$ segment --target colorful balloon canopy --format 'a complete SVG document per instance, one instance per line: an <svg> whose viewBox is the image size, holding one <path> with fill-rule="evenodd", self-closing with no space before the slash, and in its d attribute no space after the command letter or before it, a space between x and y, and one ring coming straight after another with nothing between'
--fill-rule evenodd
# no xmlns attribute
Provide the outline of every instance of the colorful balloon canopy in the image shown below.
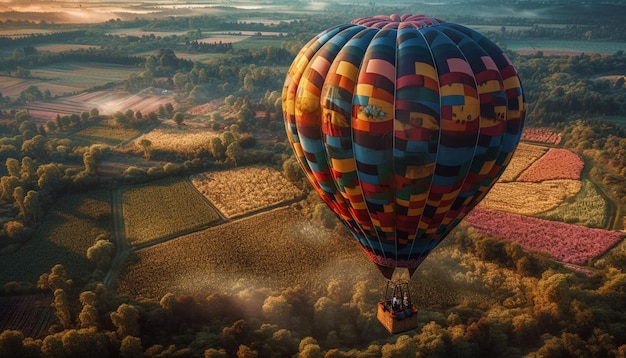
<svg viewBox="0 0 626 358"><path fill-rule="evenodd" d="M288 138L300 164L318 194L349 229L371 259L388 278L396 267L410 268L411 275L429 253L487 193L506 168L520 139L525 115L524 93L515 68L500 48L479 33L463 26L420 15L392 15L362 18L326 30L307 43L293 61L287 75L282 95L285 124Z"/></svg>

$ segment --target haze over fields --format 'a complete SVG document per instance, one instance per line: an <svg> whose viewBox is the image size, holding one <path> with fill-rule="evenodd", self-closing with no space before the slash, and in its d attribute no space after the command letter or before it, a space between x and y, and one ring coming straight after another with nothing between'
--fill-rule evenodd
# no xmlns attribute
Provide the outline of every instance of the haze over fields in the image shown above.
<svg viewBox="0 0 626 358"><path fill-rule="evenodd" d="M626 28L623 1L512 0L270 1L70 1L0 1L0 358L9 357L386 357L626 357ZM284 102L285 78L306 67L288 70L302 47L321 31L365 16L419 12L473 28L505 50L499 64L512 62L522 83L527 109L521 140L508 166L489 193L427 257L412 276L400 269L393 279L409 281L411 300L418 308L416 327L392 336L377 320L378 301L384 296L387 281L352 234L320 198L294 155L284 120L295 109L315 119L320 103L309 101ZM447 175L456 169L439 163L414 166L403 177L394 163L392 173L340 157L348 152L325 146L336 157L323 158L310 141L319 133L306 127L302 133L300 148L320 186L335 188L334 197L360 220L375 211L378 225L391 210L400 222L400 211L415 211L422 194L403 197L410 185L427 186L420 174L436 167L427 193L443 191L451 178L472 189L487 182ZM447 63L449 51L432 51L447 58L431 68L408 60L410 70L442 71L432 78L419 77L419 93L430 93L429 101L447 90L480 104L481 129L474 140L484 157L471 159L470 173L495 173L489 166L503 159L510 148L495 151L500 133L510 141L519 125L516 76L484 83L474 78L453 89L436 86L462 58ZM428 122L419 110L403 117L400 106L382 112L377 104L360 107L355 124L364 115L373 123L390 114L394 122L394 156L401 153L402 136L416 128L432 138L424 147L439 145L447 135L439 118ZM334 62L328 45L300 78L304 94L316 97L321 71ZM374 70L373 103L400 93L383 93L386 81ZM393 185L371 185L360 179L389 174ZM382 189L401 187L391 204L380 204ZM469 58L481 59L458 68L490 67L491 61L460 51ZM497 108L505 99L510 105L506 127ZM405 70L390 63L383 69L388 79ZM358 192L364 187L376 196L368 207ZM328 75L341 81L347 93L353 80ZM340 144L358 145L351 133ZM331 121L324 130L343 132ZM382 154L368 147L368 160ZM358 165L358 173L340 170ZM432 200L428 211L440 213Z"/></svg>

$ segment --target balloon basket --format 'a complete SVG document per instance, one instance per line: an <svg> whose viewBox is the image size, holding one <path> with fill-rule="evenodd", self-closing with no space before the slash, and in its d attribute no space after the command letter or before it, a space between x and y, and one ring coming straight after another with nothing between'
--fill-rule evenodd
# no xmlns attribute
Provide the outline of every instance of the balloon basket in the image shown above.
<svg viewBox="0 0 626 358"><path fill-rule="evenodd" d="M378 302L377 313L377 319L391 334L395 334L411 330L417 328L418 324L417 314L418 310L416 306L412 304L408 285L408 282L395 282L388 279L384 298Z"/></svg>
<svg viewBox="0 0 626 358"><path fill-rule="evenodd" d="M397 312L387 309L387 303L383 301L378 302L377 318L379 321L387 330L390 334L396 334L408 331L417 328L418 324L418 309L414 306L405 310Z"/></svg>

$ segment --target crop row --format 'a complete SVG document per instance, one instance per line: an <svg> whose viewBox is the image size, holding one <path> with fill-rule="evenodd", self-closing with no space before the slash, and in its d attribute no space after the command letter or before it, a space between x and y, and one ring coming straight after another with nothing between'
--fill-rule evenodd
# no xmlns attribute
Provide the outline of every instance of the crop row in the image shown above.
<svg viewBox="0 0 626 358"><path fill-rule="evenodd" d="M96 124L81 130L71 137L75 140L81 140L90 143L103 143L109 145L114 146L131 139L140 133L136 129L108 126Z"/></svg>
<svg viewBox="0 0 626 358"><path fill-rule="evenodd" d="M533 163L524 171L520 175L517 180L523 182L539 182L547 180L563 179L580 180L581 174L584 164L581 158L570 150L558 148L550 148L547 153Z"/></svg>
<svg viewBox="0 0 626 358"><path fill-rule="evenodd" d="M607 203L603 196L599 193L596 187L592 182L585 180L579 193L570 200L566 200L564 203L553 209L544 213L539 214L538 217L550 220L582 225L589 227L601 228L605 227L607 219L608 207Z"/></svg>
<svg viewBox="0 0 626 358"><path fill-rule="evenodd" d="M579 265L586 265L594 258L604 253L623 238L624 233L586 227L525 216L481 208L475 208L466 218L467 222L484 234L517 242L526 250L543 252L548 253L557 260L567 263Z"/></svg>
<svg viewBox="0 0 626 358"><path fill-rule="evenodd" d="M45 295L30 295L26 296L16 296L0 297L0 332L7 330L19 330L27 337L38 337L47 331L52 317L52 311L50 307L50 297Z"/></svg>
<svg viewBox="0 0 626 358"><path fill-rule="evenodd" d="M222 212L225 216L230 218L284 202L296 199L303 195L302 191L284 178L280 172L269 167L256 166L252 167L244 167L228 171L214 172L208 172L192 176L191 181L196 188Z"/></svg>
<svg viewBox="0 0 626 358"><path fill-rule="evenodd" d="M517 148L514 155L506 169L500 178L498 182L511 182L516 180L516 178L534 162L543 155L544 155L548 148L547 147L528 144L524 143L520 143Z"/></svg>
<svg viewBox="0 0 626 358"><path fill-rule="evenodd" d="M488 194L479 205L484 208L510 212L525 215L536 215L549 210L553 210L565 202L574 198L581 188L582 184L580 180L548 180L540 182L512 182L496 183Z"/></svg>
<svg viewBox="0 0 626 358"><path fill-rule="evenodd" d="M138 263L128 267L118 281L118 291L122 294L158 298L167 293L198 293L224 289L238 291L249 289L260 286L273 289L300 286L312 289L324 289L329 279L338 274L361 275L372 274L374 268L354 242L324 229L315 226L291 208L284 207L213 227L136 251ZM364 265L364 270L347 270L356 266Z"/></svg>
<svg viewBox="0 0 626 358"><path fill-rule="evenodd" d="M522 140L552 144L556 145L560 143L562 139L562 134L553 130L548 128L532 127L525 127L522 133Z"/></svg>
<svg viewBox="0 0 626 358"><path fill-rule="evenodd" d="M122 193L122 206L126 238L133 245L150 241L205 226L220 219L218 213L184 180L173 178L142 185L138 185L124 189Z"/></svg>
<svg viewBox="0 0 626 358"><path fill-rule="evenodd" d="M182 128L178 127L161 127L151 131L143 135L134 142L138 143L143 139L150 140L152 149L157 150L171 152L175 151L196 153L203 149L208 151L209 147L209 139L212 133L207 133L206 127L199 131L188 127Z"/></svg>

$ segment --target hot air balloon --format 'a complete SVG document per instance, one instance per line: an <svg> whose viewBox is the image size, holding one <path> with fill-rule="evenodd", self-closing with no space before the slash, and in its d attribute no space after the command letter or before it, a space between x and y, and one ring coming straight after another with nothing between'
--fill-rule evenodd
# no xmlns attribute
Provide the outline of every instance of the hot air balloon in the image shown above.
<svg viewBox="0 0 626 358"><path fill-rule="evenodd" d="M491 41L477 32L464 26L421 15L404 14L361 18L323 31L307 43L295 58L287 74L282 94L284 120L288 139L299 163L316 192L345 225L369 258L389 281L385 296L379 304L378 318L391 333L416 328L416 311L413 304L407 304L408 283L391 281L395 268L407 268L410 277L427 256L488 192L507 166L521 137L526 107L523 90L516 70L504 52Z"/></svg>

